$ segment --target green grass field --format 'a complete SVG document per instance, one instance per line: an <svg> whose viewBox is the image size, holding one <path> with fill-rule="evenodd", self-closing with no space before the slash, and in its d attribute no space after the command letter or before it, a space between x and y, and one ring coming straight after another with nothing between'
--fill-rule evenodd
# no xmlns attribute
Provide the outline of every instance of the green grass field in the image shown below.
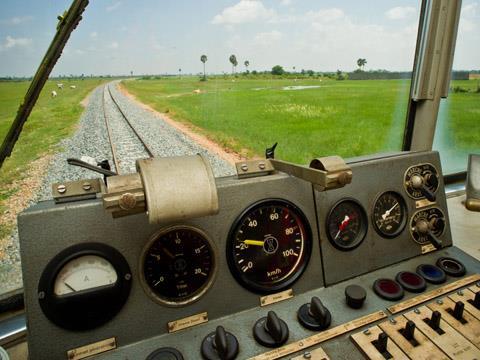
<svg viewBox="0 0 480 360"><path fill-rule="evenodd" d="M314 157L336 154L347 157L401 149L410 83L405 80L383 80L341 81L325 79L300 79L296 82L291 79L234 79L212 78L203 83L196 78L184 78L124 81L124 86L141 101L161 112L166 112L174 119L195 125L210 138L226 147L241 153L247 151L247 155L262 155L266 147L276 142L280 143L277 152L279 158L306 164ZM477 147L480 142L480 93L450 93L451 106L447 109L452 120L449 124L455 146L462 149ZM454 81L451 86L476 89L477 81ZM296 86L300 85L320 87L301 90L283 90L283 86ZM193 93L194 89L201 89L201 94Z"/></svg>
<svg viewBox="0 0 480 360"><path fill-rule="evenodd" d="M81 81L61 81L65 84L63 90L57 89L56 81L48 81L44 88L34 109L24 128L11 157L6 160L0 172L0 214L4 209L4 201L18 189L7 186L17 179L21 179L24 175L25 170L30 162L53 150L60 140L70 135L74 129L83 109L80 103L93 89L104 81L99 79L90 79ZM22 101L29 84L28 82L0 82L0 142L3 140L15 116L19 105ZM11 226L0 225L0 238L9 230ZM55 98L51 98L51 90L56 90L59 95ZM73 90L68 87L73 84L77 87Z"/></svg>

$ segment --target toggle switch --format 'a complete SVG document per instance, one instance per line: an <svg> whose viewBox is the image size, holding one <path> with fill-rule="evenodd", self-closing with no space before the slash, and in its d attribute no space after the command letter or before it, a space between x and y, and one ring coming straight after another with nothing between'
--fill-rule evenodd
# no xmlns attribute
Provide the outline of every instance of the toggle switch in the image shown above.
<svg viewBox="0 0 480 360"><path fill-rule="evenodd" d="M415 323L413 321L409 320L408 320L405 325L405 326L401 331L402 335L408 340L410 341L414 339L414 334L416 327Z"/></svg>
<svg viewBox="0 0 480 360"><path fill-rule="evenodd" d="M436 331L440 329L441 312L440 314L440 312L435 310L436 311L433 311L431 316L427 323L432 329Z"/></svg>
<svg viewBox="0 0 480 360"><path fill-rule="evenodd" d="M453 317L458 320L461 321L463 320L464 304L462 301L457 301L453 310Z"/></svg>
<svg viewBox="0 0 480 360"><path fill-rule="evenodd" d="M310 303L306 303L299 308L297 315L299 321L302 326L308 329L318 331L323 330L329 327L331 322L331 314L329 310L322 304L321 300L317 297L312 297Z"/></svg>
<svg viewBox="0 0 480 360"><path fill-rule="evenodd" d="M267 347L278 347L284 344L288 340L289 334L289 330L287 324L281 319L277 315L274 311L269 311L266 317L260 318L255 324L253 328L253 334L256 341L260 344Z"/></svg>
<svg viewBox="0 0 480 360"><path fill-rule="evenodd" d="M477 292L475 295L474 299L472 303L472 305L476 308L480 310L480 292Z"/></svg>
<svg viewBox="0 0 480 360"><path fill-rule="evenodd" d="M207 360L231 360L235 359L239 351L239 346L237 338L231 333L227 331L221 326L217 326L216 331L209 334L205 337L202 343L201 348L202 357Z"/></svg>
<svg viewBox="0 0 480 360"><path fill-rule="evenodd" d="M384 332L380 332L382 333L379 333L377 340L374 341L373 344L378 351L382 354L387 353L388 337L388 335Z"/></svg>

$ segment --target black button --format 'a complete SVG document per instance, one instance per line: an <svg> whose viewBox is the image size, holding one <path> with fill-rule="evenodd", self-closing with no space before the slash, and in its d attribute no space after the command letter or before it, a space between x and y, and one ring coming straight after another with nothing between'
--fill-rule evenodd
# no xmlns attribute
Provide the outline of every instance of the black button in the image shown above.
<svg viewBox="0 0 480 360"><path fill-rule="evenodd" d="M453 258L449 257L442 257L437 260L436 265L441 269L447 274L454 277L460 277L466 274L466 269L464 265L459 261Z"/></svg>
<svg viewBox="0 0 480 360"><path fill-rule="evenodd" d="M347 305L352 308L356 309L361 308L366 298L366 292L364 288L358 285L350 285L345 288L345 293Z"/></svg>
<svg viewBox="0 0 480 360"><path fill-rule="evenodd" d="M165 348L160 348L151 353L146 359L147 360L182 360L184 359L181 353L177 350L173 348L167 347L163 347Z"/></svg>
<svg viewBox="0 0 480 360"><path fill-rule="evenodd" d="M395 280L406 290L412 292L417 293L421 292L425 290L427 285L425 279L416 273L408 271L402 271L397 274Z"/></svg>

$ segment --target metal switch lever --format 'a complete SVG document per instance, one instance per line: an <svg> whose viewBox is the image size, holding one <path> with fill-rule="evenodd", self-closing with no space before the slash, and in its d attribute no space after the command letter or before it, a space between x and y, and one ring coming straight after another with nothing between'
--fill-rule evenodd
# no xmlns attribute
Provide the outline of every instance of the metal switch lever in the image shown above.
<svg viewBox="0 0 480 360"><path fill-rule="evenodd" d="M402 330L402 334L406 339L410 341L410 340L414 339L414 334L416 327L415 323L411 320L408 320L405 326Z"/></svg>
<svg viewBox="0 0 480 360"><path fill-rule="evenodd" d="M433 311L431 316L429 320L428 318L428 325L434 330L438 330L440 327L441 314L440 312L435 310L436 311Z"/></svg>
<svg viewBox="0 0 480 360"><path fill-rule="evenodd" d="M465 304L461 301L457 301L453 310L453 317L459 321L463 319L464 305Z"/></svg>
<svg viewBox="0 0 480 360"><path fill-rule="evenodd" d="M374 344L378 351L383 354L387 352L388 338L387 334L385 332L381 332L378 336L378 337Z"/></svg>

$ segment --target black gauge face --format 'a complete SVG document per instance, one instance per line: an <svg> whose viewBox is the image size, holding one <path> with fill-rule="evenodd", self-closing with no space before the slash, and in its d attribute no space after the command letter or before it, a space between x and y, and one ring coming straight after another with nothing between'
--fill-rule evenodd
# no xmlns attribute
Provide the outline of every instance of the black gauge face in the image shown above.
<svg viewBox="0 0 480 360"><path fill-rule="evenodd" d="M40 305L47 318L57 325L63 328L76 331L93 329L107 322L119 312L127 300L131 287L132 277L129 266L124 257L116 249L101 243L80 243L64 250L55 256L46 267L41 276L38 288L38 296Z"/></svg>
<svg viewBox="0 0 480 360"><path fill-rule="evenodd" d="M215 254L212 244L200 230L184 226L179 226L164 230L154 236L145 250L142 259L142 267L144 283L147 293L160 303L173 306L185 305L196 300L205 293L212 283L216 265Z"/></svg>
<svg viewBox="0 0 480 360"><path fill-rule="evenodd" d="M359 203L350 199L339 201L331 210L327 219L327 230L328 236L332 244L338 249L346 251L354 249L361 244L367 232L368 223L365 211Z"/></svg>
<svg viewBox="0 0 480 360"><path fill-rule="evenodd" d="M414 214L411 220L410 229L414 241L422 245L427 244L431 242L431 236L439 237L443 234L445 227L445 217L443 213L439 208L434 207L428 209L419 211Z"/></svg>
<svg viewBox="0 0 480 360"><path fill-rule="evenodd" d="M232 273L241 285L256 292L269 293L281 290L289 286L300 276L308 262L311 251L311 233L309 225L303 213L295 205L283 200L264 200L248 208L236 221L231 229L227 246L227 260Z"/></svg>
<svg viewBox="0 0 480 360"><path fill-rule="evenodd" d="M375 226L375 230L383 237L392 238L398 236L403 230L406 224L407 218L407 213L405 201L401 195L395 192L385 192L378 197L374 205L373 214L373 222Z"/></svg>

